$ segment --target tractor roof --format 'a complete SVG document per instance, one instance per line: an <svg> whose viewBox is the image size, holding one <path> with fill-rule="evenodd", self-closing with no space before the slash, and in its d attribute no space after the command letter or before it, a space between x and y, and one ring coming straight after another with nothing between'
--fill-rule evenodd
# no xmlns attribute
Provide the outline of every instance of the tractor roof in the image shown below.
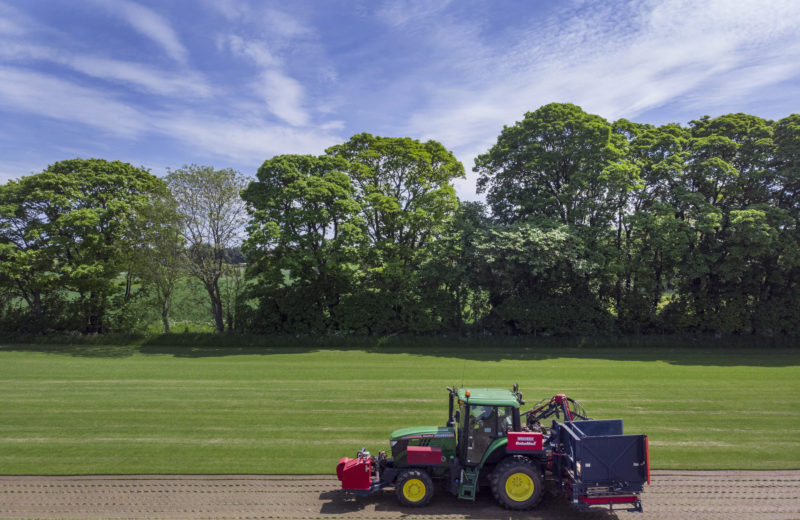
<svg viewBox="0 0 800 520"><path fill-rule="evenodd" d="M508 406L518 408L520 404L517 395L511 391L502 389L471 389L462 388L458 390L458 399L469 404L482 405ZM469 391L469 396L466 395Z"/></svg>

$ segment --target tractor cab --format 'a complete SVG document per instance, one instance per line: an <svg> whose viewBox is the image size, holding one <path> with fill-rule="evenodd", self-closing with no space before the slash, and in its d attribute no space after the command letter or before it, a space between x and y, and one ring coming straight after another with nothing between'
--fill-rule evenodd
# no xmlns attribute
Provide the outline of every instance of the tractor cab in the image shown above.
<svg viewBox="0 0 800 520"><path fill-rule="evenodd" d="M495 440L506 437L508 431L521 431L519 406L524 402L518 392L498 389L459 389L450 391L451 409L456 411L451 415L456 431L457 451L459 459L467 466L479 465L487 451Z"/></svg>

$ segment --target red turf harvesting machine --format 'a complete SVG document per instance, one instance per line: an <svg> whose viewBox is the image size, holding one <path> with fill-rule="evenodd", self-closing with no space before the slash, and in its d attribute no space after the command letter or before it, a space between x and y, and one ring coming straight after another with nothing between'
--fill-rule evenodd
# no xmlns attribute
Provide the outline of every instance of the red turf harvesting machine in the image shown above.
<svg viewBox="0 0 800 520"><path fill-rule="evenodd" d="M382 451L375 457L363 449L352 459L345 457L338 463L337 474L344 490L364 495L394 485L399 502L407 506L425 506L434 496L433 480L442 481L446 490L461 499L474 500L481 488L488 488L501 506L514 510L525 510L535 507L541 500L545 489L564 496L579 510L602 509L642 512L641 496L645 482L650 483L648 439L646 435L624 435L622 419L590 420L581 404L562 394L541 401L529 411L519 412L524 402L516 384L512 390L449 388L449 417L445 426L406 428L395 431L390 435L391 457ZM555 416L550 426L543 425L544 420Z"/></svg>

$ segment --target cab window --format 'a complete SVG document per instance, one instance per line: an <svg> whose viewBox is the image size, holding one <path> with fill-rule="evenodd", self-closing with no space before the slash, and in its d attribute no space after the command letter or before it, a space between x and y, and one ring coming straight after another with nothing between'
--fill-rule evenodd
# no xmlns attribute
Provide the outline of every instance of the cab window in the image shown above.
<svg viewBox="0 0 800 520"><path fill-rule="evenodd" d="M497 408L492 406L472 405L469 409L469 419L468 430L469 440L467 450L467 461L470 465L479 463L490 444L497 436Z"/></svg>

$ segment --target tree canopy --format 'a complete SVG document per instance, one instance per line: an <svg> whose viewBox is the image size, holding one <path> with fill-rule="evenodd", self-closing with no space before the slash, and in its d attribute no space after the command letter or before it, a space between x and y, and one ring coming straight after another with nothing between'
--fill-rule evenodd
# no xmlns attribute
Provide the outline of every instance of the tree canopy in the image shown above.
<svg viewBox="0 0 800 520"><path fill-rule="evenodd" d="M101 332L107 328L106 320L112 300L130 297L128 292L120 294L116 278L128 268L138 240L136 230L153 198L165 194L164 182L142 169L117 161L73 159L54 163L41 173L10 182L0 187L0 270L28 304L35 322L40 324L51 323L54 318L51 306L64 304L74 311L78 321L74 327L91 332ZM67 298L68 293L76 294L74 298Z"/></svg>
<svg viewBox="0 0 800 520"><path fill-rule="evenodd" d="M800 114L773 121L740 112L659 126L625 120L609 121L572 104L552 103L528 113L519 121L502 129L495 144L474 160L478 186L487 203L458 201L452 182L464 176L463 165L440 142L358 134L318 155L279 155L265 160L251 182L234 170L192 165L171 171L164 182L144 170L116 161L74 159L55 163L41 173L0 185L0 326L6 330L73 330L100 332L133 327L136 303L157 305L166 331L175 284L191 273L205 289L215 329L294 334L492 333L509 334L706 333L796 337L800 330ZM232 264L246 261L246 273Z"/></svg>
<svg viewBox="0 0 800 520"><path fill-rule="evenodd" d="M230 169L217 170L210 166L201 166L192 164L169 172L166 181L176 202L176 209L180 219L182 235L188 249L189 271L201 282L208 293L211 313L217 332L224 332L226 311L232 322L233 310L224 308L220 280L227 270L227 253L232 247L240 245L246 220L245 206L239 194L246 185L246 179L237 171Z"/></svg>

